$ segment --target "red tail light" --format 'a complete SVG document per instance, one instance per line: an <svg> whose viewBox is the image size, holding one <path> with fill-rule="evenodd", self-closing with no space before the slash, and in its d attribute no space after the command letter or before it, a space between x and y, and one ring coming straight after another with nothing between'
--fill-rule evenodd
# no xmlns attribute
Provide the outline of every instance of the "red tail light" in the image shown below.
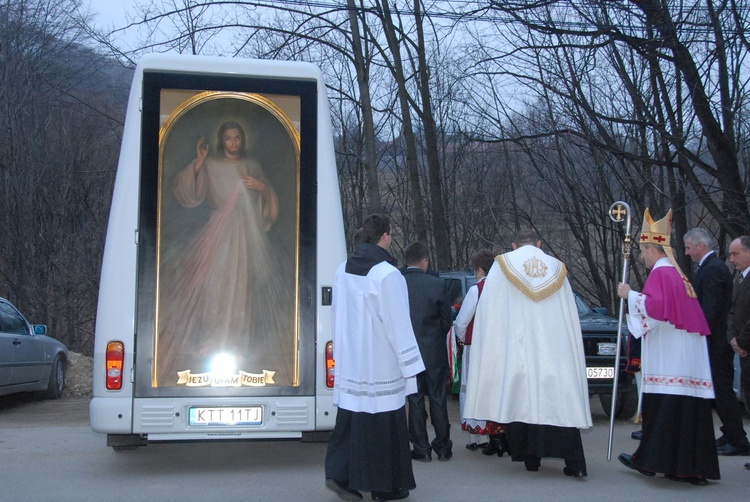
<svg viewBox="0 0 750 502"><path fill-rule="evenodd" d="M326 369L326 387L330 388L334 388L334 372L335 362L333 358L333 343L330 341L326 343L325 355Z"/></svg>
<svg viewBox="0 0 750 502"><path fill-rule="evenodd" d="M124 359L124 344L121 342L109 342L107 346L106 357L106 390L121 390L123 382L122 378Z"/></svg>

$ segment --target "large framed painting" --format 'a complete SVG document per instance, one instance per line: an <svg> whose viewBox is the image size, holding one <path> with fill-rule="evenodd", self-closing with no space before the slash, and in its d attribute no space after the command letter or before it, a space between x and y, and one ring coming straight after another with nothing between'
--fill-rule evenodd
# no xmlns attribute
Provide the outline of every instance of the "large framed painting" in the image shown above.
<svg viewBox="0 0 750 502"><path fill-rule="evenodd" d="M160 202L158 237L156 381L165 385L216 383L213 373L229 379L228 384L256 384L260 379L291 383L295 375L294 292L289 286L295 284L296 211L289 211L287 221L279 221L280 203L296 207L299 136L289 118L269 100L251 93L203 92L186 101L169 116L160 133ZM203 378L190 377L196 370Z"/></svg>
<svg viewBox="0 0 750 502"><path fill-rule="evenodd" d="M139 284L140 291L139 330L150 330L152 343L137 350L150 352L151 368L139 374L136 388L144 395L210 395L212 389L233 390L239 395L267 391L297 393L311 369L301 364L301 351L314 350L306 336L299 310L302 288L314 281L314 270L304 261L305 233L315 232L301 208L311 199L301 168L306 154L303 147L305 136L300 134L305 94L247 92L234 85L229 89L158 88L158 141L143 154Z"/></svg>

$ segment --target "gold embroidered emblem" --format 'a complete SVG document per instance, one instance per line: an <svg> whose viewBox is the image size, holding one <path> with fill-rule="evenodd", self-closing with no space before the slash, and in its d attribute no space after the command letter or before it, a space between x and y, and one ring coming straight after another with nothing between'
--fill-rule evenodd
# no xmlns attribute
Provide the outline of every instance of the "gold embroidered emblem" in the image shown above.
<svg viewBox="0 0 750 502"><path fill-rule="evenodd" d="M550 266L535 257L530 258L522 263L523 267L515 268L509 257L513 252L500 255L495 258L499 265L502 272L511 284L519 290L527 297L535 302L544 300L559 290L565 283L567 275L567 270L564 264L556 261L556 266ZM535 285L531 285L531 280L539 277L544 277L543 281ZM531 277L532 274L541 274L536 277Z"/></svg>
<svg viewBox="0 0 750 502"><path fill-rule="evenodd" d="M544 262L535 257L532 257L524 262L524 270L527 276L534 278L540 278L546 276L548 267Z"/></svg>

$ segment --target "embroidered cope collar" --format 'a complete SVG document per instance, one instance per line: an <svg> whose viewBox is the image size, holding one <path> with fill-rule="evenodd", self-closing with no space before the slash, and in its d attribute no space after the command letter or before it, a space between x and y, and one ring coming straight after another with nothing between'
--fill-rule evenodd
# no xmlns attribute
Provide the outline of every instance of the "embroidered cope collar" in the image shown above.
<svg viewBox="0 0 750 502"><path fill-rule="evenodd" d="M546 254L536 247L531 245L521 247L514 251L500 255L496 259L502 271L508 280L527 297L535 302L541 301L558 291L564 283L567 274L567 270L564 264L558 260Z"/></svg>

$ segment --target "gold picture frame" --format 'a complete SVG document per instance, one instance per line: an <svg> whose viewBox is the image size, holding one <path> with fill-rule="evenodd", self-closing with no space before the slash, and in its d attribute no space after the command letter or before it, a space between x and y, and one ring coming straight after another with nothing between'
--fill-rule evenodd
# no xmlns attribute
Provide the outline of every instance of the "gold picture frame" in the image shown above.
<svg viewBox="0 0 750 502"><path fill-rule="evenodd" d="M156 269L152 387L232 387L253 389L259 386L299 386L299 271L300 167L299 98L266 96L254 93L222 91L192 91L163 89L161 97L159 140ZM239 142L245 150L235 148ZM234 367L227 357L235 359Z"/></svg>

